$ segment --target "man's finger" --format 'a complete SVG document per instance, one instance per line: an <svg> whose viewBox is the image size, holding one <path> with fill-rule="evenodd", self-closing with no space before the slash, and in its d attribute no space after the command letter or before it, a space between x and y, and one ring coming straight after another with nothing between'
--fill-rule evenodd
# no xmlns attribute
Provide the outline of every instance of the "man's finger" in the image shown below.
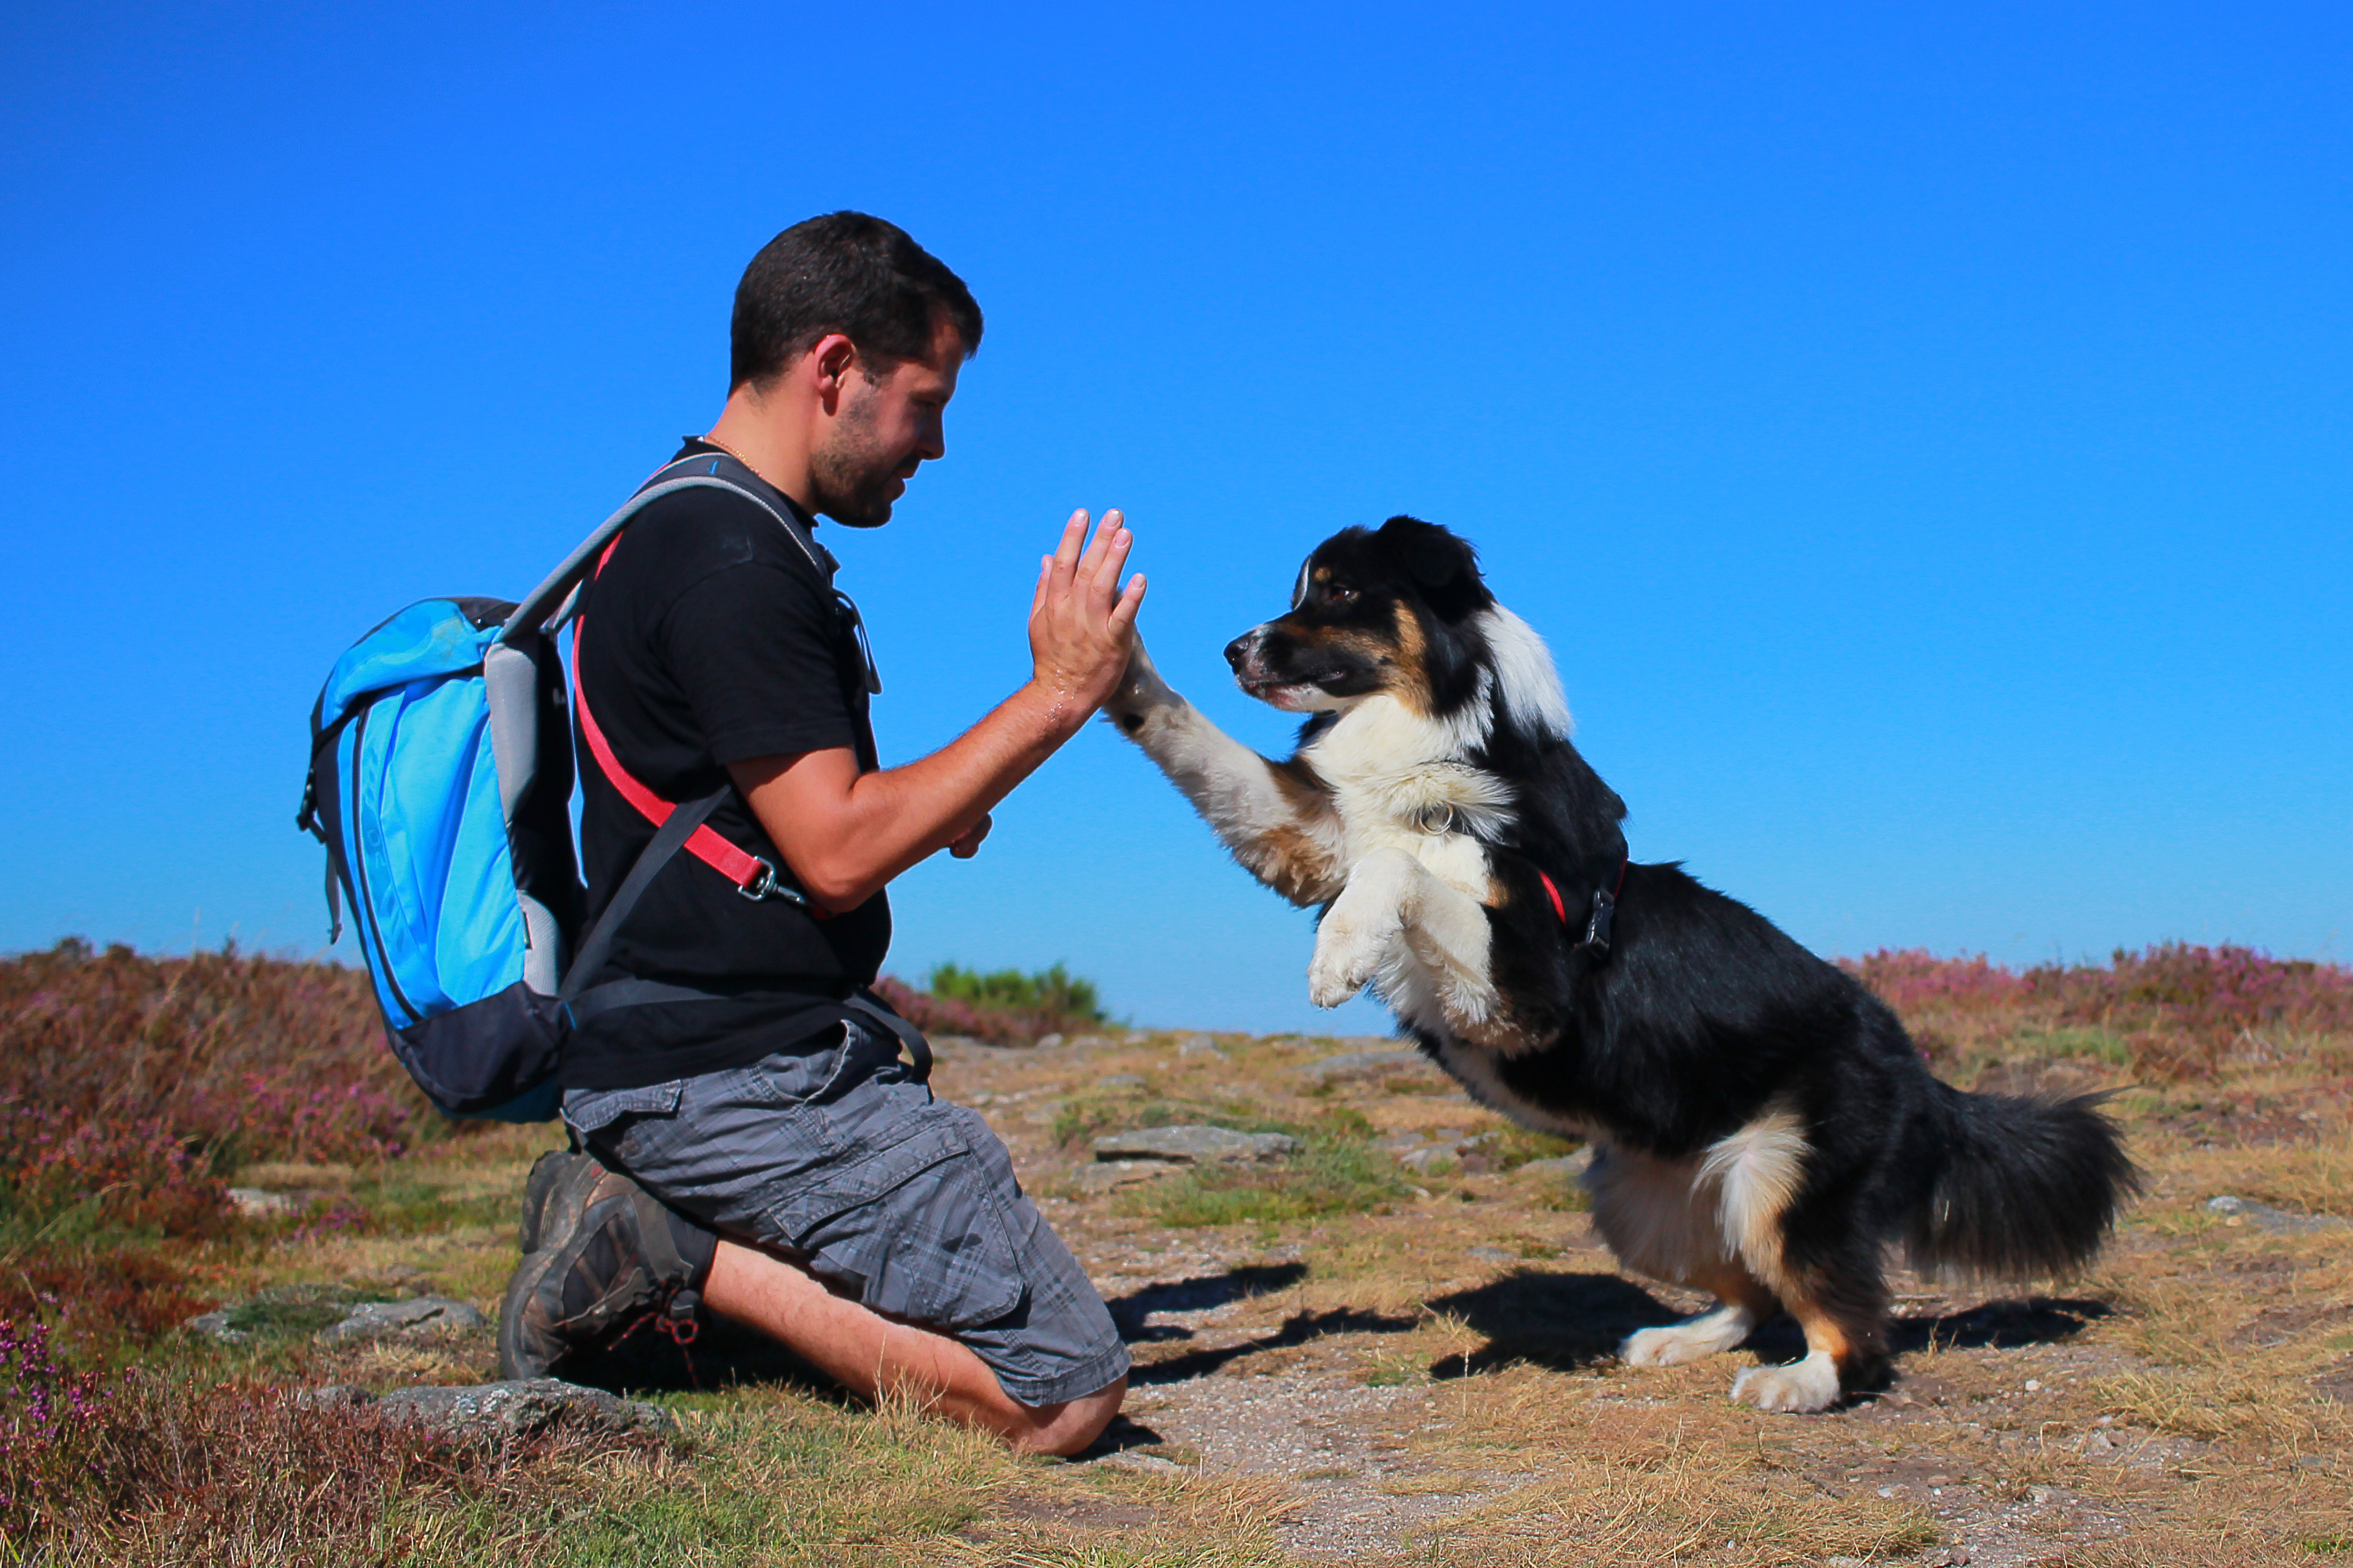
<svg viewBox="0 0 2353 1568"><path fill-rule="evenodd" d="M1130 579L1119 601L1112 607L1108 619L1109 627L1114 637L1125 637L1131 633L1145 594L1147 584L1145 574L1138 573Z"/></svg>
<svg viewBox="0 0 2353 1568"><path fill-rule="evenodd" d="M1115 510L1105 513L1079 562L1076 575L1079 583L1092 584L1100 570L1104 552L1119 530L1119 515Z"/></svg>
<svg viewBox="0 0 2353 1568"><path fill-rule="evenodd" d="M1126 529L1117 510L1106 514L1097 538L1103 543L1103 550L1097 562L1093 582L1101 595L1100 604L1106 608L1117 592L1122 571L1134 542L1132 531Z"/></svg>
<svg viewBox="0 0 2353 1568"><path fill-rule="evenodd" d="M1074 511L1067 524L1053 558L1058 580L1067 580L1080 562L1089 521L1089 513L1082 509Z"/></svg>
<svg viewBox="0 0 2353 1568"><path fill-rule="evenodd" d="M1030 615L1033 619L1046 602L1049 589L1055 565L1054 557L1050 555L1042 555L1039 578L1034 589Z"/></svg>

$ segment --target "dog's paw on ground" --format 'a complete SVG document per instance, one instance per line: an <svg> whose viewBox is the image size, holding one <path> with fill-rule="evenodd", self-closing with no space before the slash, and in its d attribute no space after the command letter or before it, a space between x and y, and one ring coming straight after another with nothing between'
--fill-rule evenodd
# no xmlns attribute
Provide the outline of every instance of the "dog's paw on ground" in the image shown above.
<svg viewBox="0 0 2353 1568"><path fill-rule="evenodd" d="M1841 1391L1836 1365L1828 1354L1814 1352L1799 1362L1785 1365L1754 1367L1740 1373L1731 1389L1731 1399L1767 1412L1802 1414L1822 1411L1837 1402Z"/></svg>

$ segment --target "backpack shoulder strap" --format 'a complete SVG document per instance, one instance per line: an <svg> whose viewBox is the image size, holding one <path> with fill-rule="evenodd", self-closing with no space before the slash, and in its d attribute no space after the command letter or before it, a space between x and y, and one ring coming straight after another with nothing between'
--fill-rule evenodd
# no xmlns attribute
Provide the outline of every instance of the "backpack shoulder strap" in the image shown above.
<svg viewBox="0 0 2353 1568"><path fill-rule="evenodd" d="M763 482L739 461L723 453L691 454L657 470L624 505L596 527L512 612L501 627L499 641L509 642L559 628L569 615L574 592L592 572L614 540L647 505L668 495L691 488L717 488L743 495L776 521L828 584L836 565L788 509L776 508L758 493Z"/></svg>

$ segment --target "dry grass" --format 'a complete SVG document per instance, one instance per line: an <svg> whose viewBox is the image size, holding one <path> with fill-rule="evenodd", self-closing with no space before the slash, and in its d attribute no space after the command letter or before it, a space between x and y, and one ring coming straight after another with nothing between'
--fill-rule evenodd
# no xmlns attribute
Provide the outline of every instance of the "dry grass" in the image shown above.
<svg viewBox="0 0 2353 1568"><path fill-rule="evenodd" d="M1622 1275L1592 1238L1574 1185L1524 1163L1561 1151L1502 1126L1433 1073L1318 1087L1302 1065L1358 1042L1219 1036L1216 1056L1138 1030L1059 1050L948 1050L935 1081L944 1095L979 1101L1108 1297L1133 1302L1181 1279L1208 1305L1147 1320L1134 1409L1178 1467L1155 1475L1025 1462L903 1406L862 1412L792 1381L755 1380L719 1392L656 1391L685 1421L683 1446L467 1454L389 1438L352 1419L293 1415L269 1391L303 1384L477 1380L491 1371L488 1337L330 1349L289 1323L238 1348L194 1343L168 1331L188 1310L266 1291L373 1297L437 1291L492 1310L512 1261L514 1203L548 1128L413 1138L405 1154L289 1139L233 1167L208 1148L196 1175L297 1194L308 1206L286 1220L173 1226L69 1200L0 1236L0 1312L42 1316L71 1369L142 1363L153 1380L119 1407L148 1445L138 1488L58 1489L47 1513L14 1515L0 1562L123 1563L976 1563L1272 1568L1315 1546L1360 1563L1811 1564L1837 1555L1902 1563L1966 1544L1978 1564L2306 1564L2353 1558L2353 1228L2282 1229L2203 1206L2227 1192L2306 1216L2353 1218L2343 973L2179 949L2105 967L2027 974L1884 954L1862 964L1926 1037L1942 1072L1984 1088L2107 1088L2151 1185L2093 1277L1989 1300L1903 1279L1897 1383L1886 1397L1820 1417L1764 1417L1724 1397L1740 1365L1795 1352L1786 1338L1682 1370L1633 1373L1613 1359L1621 1334L1695 1304L1683 1293ZM1316 1152L1285 1174L1212 1175L1098 1194L1075 1179L1092 1134L1112 1128L1187 1120L1303 1133ZM1363 1396L1314 1463L1286 1458L1311 1393ZM128 1004L107 1016L184 1021L141 1037L227 1043L226 1014ZM1408 1136L1474 1142L1452 1166L1398 1167ZM267 991L265 970L221 971ZM1388 1520L1366 1544L1343 1529Z"/></svg>

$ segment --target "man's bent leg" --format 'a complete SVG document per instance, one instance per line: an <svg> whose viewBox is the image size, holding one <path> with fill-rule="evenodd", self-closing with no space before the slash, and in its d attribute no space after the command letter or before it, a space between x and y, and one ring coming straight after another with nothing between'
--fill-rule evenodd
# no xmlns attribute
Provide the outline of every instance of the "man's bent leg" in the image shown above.
<svg viewBox="0 0 2353 1568"><path fill-rule="evenodd" d="M702 1296L712 1310L771 1336L852 1393L871 1399L889 1394L907 1394L944 1416L990 1431L1021 1450L1071 1456L1089 1447L1118 1412L1127 1384L1124 1374L1106 1388L1054 1404L1030 1406L1008 1397L991 1369L968 1347L944 1333L892 1321L828 1288L804 1267L756 1248L723 1238Z"/></svg>

